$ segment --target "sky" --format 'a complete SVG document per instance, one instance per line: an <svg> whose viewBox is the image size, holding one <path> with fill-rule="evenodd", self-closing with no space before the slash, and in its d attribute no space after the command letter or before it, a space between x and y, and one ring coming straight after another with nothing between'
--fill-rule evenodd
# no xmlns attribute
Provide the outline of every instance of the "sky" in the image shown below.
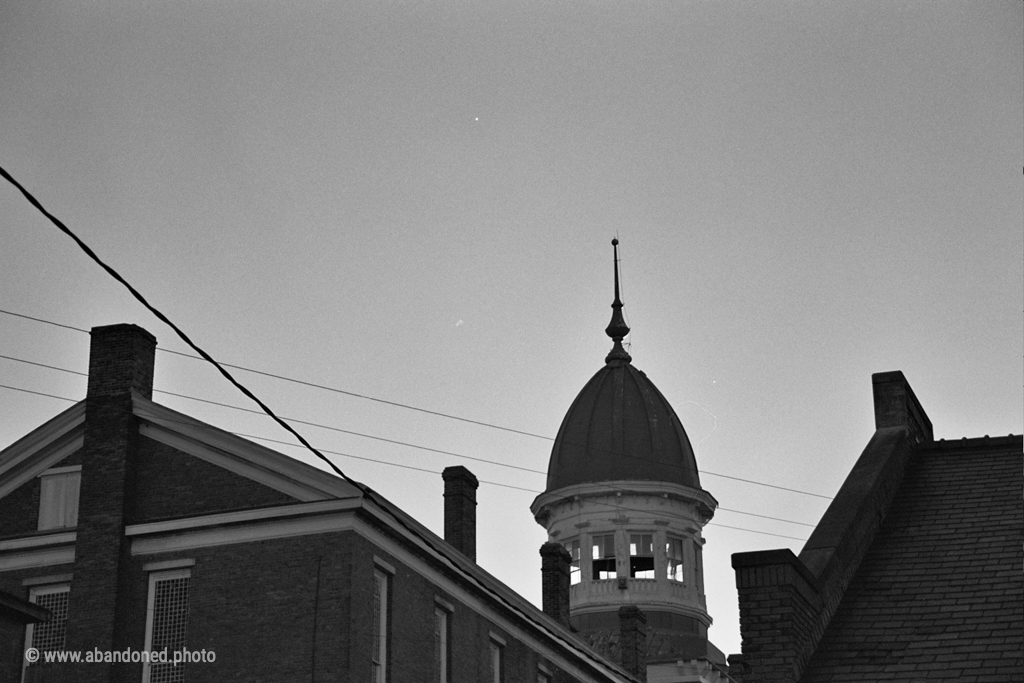
<svg viewBox="0 0 1024 683"><path fill-rule="evenodd" d="M622 292L632 358L673 404L694 446L703 484L721 506L703 536L711 640L727 654L741 651L731 553L801 546L874 432L871 373L902 370L934 425L936 439L1022 433L1024 265L1024 7L1018 2L305 2L0 2L0 164L204 349L221 361L347 391L334 393L239 370L238 377L281 415L334 428L295 425L342 468L442 534L442 468L465 464L483 481L478 493L478 561L485 569L539 605L541 529L528 510L543 485L553 436L576 394L604 362L612 289L612 237L620 239ZM156 334L161 348L184 351L185 345L4 182L0 200L0 355L0 384L77 400L84 398L85 377L18 361L87 371L88 334L11 315L17 313L80 329L131 321ZM255 408L200 361L157 353L156 401L233 432L293 443L266 418L193 399ZM0 448L72 405L55 398L0 388ZM261 440L291 457L313 461L301 448ZM735 477L816 494L794 493L726 478ZM400 404L483 423L474 424L390 404Z"/></svg>

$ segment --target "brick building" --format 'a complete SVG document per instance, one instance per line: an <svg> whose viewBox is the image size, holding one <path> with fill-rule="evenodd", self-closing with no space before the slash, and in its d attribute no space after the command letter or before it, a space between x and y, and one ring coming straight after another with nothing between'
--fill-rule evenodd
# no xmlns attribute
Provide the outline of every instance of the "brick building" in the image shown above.
<svg viewBox="0 0 1024 683"><path fill-rule="evenodd" d="M730 656L730 673L744 683L817 683L827 681L1019 681L1024 673L1024 571L1022 564L1022 531L1024 525L1022 436L1016 435L934 442L931 422L900 371L873 375L876 432L798 557L787 549L733 554L741 617L742 655Z"/></svg>
<svg viewBox="0 0 1024 683"><path fill-rule="evenodd" d="M445 470L445 541L379 494L152 402L155 339L136 325L116 325L92 330L87 397L0 452L0 681L186 681L447 682L533 681L623 683L636 679L585 644L558 616L559 586L569 584L566 562L545 558L546 612L538 609L475 564L475 478L462 467ZM24 663L27 649L91 653L187 650L205 660L176 667L161 663ZM635 626L626 614L624 628Z"/></svg>

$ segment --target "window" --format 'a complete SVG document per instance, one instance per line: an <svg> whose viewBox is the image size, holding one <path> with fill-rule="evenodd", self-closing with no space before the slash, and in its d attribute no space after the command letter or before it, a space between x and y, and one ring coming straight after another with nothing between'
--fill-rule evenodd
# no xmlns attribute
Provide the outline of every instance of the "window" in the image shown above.
<svg viewBox="0 0 1024 683"><path fill-rule="evenodd" d="M666 544L666 555L667 577L670 581L684 582L683 565L683 540L676 538L668 537Z"/></svg>
<svg viewBox="0 0 1024 683"><path fill-rule="evenodd" d="M375 568L374 573L373 613L372 635L373 639L372 658L372 683L385 683L387 674L388 596L388 575L381 570Z"/></svg>
<svg viewBox="0 0 1024 683"><path fill-rule="evenodd" d="M537 674L537 683L551 683L552 680L549 672L543 670L539 670Z"/></svg>
<svg viewBox="0 0 1024 683"><path fill-rule="evenodd" d="M434 621L435 655L435 673L433 680L439 683L447 683L449 679L449 658L450 660L448 613L445 609L439 606L435 606Z"/></svg>
<svg viewBox="0 0 1024 683"><path fill-rule="evenodd" d="M504 648L503 644L492 639L490 642L490 659L491 679L492 683L502 683L503 679L503 656Z"/></svg>
<svg viewBox="0 0 1024 683"><path fill-rule="evenodd" d="M51 586L42 586L30 589L29 601L50 611L51 617L49 621L33 624L28 624L26 628L26 649L32 647L42 652L64 650L69 595L70 591L70 585L53 585Z"/></svg>
<svg viewBox="0 0 1024 683"><path fill-rule="evenodd" d="M40 475L40 500L38 522L38 531L77 526L81 466L70 466L50 469Z"/></svg>
<svg viewBox="0 0 1024 683"><path fill-rule="evenodd" d="M170 659L173 652L185 649L186 645L189 594L190 586L190 569L179 569L171 571L150 573L146 623L145 651L162 651L166 648ZM143 683L177 683L184 680L184 666L174 666L172 661L165 663L143 663Z"/></svg>
<svg viewBox="0 0 1024 683"><path fill-rule="evenodd" d="M601 535L592 537L592 567L593 571L592 578L595 580L616 579L616 566L614 544L614 535Z"/></svg>
<svg viewBox="0 0 1024 683"><path fill-rule="evenodd" d="M581 579L580 554L580 544L579 540L574 540L566 543L565 546L570 555L570 584L573 585L580 583Z"/></svg>
<svg viewBox="0 0 1024 683"><path fill-rule="evenodd" d="M702 544L700 540L696 539L693 541L694 555L694 566L695 584L698 592L703 593L703 578L702 555Z"/></svg>
<svg viewBox="0 0 1024 683"><path fill-rule="evenodd" d="M630 534L630 578L655 579L655 574L653 535L649 534Z"/></svg>

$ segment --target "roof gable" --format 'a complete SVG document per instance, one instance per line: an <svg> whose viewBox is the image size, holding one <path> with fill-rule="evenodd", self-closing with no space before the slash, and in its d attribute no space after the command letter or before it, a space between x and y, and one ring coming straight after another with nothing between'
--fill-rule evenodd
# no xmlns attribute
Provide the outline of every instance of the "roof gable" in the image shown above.
<svg viewBox="0 0 1024 683"><path fill-rule="evenodd" d="M354 486L334 475L158 404L133 391L132 396L133 414L140 419L140 434L161 443L285 494L303 502L307 502L360 496L361 492Z"/></svg>
<svg viewBox="0 0 1024 683"><path fill-rule="evenodd" d="M32 431L0 452L0 499L5 496L78 450L82 447L84 437L85 401L80 401Z"/></svg>

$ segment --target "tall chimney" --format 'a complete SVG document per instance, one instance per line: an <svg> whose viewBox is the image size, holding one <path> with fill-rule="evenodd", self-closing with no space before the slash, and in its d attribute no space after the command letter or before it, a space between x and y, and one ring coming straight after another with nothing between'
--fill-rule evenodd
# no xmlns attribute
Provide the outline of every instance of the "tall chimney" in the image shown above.
<svg viewBox="0 0 1024 683"><path fill-rule="evenodd" d="M130 545L125 534L125 509L129 506L134 487L134 470L138 437L138 422L133 413L133 391L149 399L152 395L156 340L149 332L135 325L122 324L92 328L82 456L82 464L72 590L69 597L66 647L70 650L122 651L136 643L131 632L133 591L137 588L130 578L131 560ZM83 683L99 683L114 680L117 669L108 663L76 668L72 678Z"/></svg>
<svg viewBox="0 0 1024 683"><path fill-rule="evenodd" d="M873 373L872 377L876 430L891 427L907 427L914 443L929 442L933 441L932 424L905 377L901 371Z"/></svg>
<svg viewBox="0 0 1024 683"><path fill-rule="evenodd" d="M620 647L621 667L642 682L646 682L647 656L647 649L646 616L635 604L619 607L620 635Z"/></svg>
<svg viewBox="0 0 1024 683"><path fill-rule="evenodd" d="M569 553L561 543L553 542L543 543L540 549L540 554L542 558L542 607L543 611L567 628L570 628L569 618L570 612L570 573L569 564L571 560Z"/></svg>
<svg viewBox="0 0 1024 683"><path fill-rule="evenodd" d="M466 468L460 465L444 468L442 475L445 484L444 495L444 540L475 562L476 558L476 536L475 532L476 512L476 493L479 483L476 477Z"/></svg>

